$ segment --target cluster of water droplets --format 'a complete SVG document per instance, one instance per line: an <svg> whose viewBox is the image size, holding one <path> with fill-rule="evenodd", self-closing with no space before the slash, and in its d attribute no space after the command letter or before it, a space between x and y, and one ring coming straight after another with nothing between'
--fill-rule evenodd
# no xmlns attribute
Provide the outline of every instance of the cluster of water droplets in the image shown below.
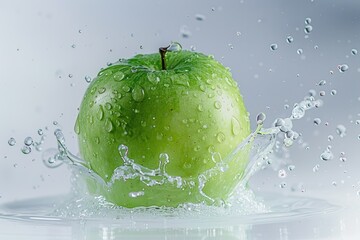
<svg viewBox="0 0 360 240"><path fill-rule="evenodd" d="M20 149L23 154L30 154L34 148L37 151L42 151L42 146L46 138L46 136L43 129L38 129L37 133L38 135L38 140L35 140L30 136L25 137L23 141L23 144ZM9 146L15 146L17 143L16 139L14 137L10 137L12 138L9 138L8 143ZM47 128L45 128L45 131L47 131Z"/></svg>

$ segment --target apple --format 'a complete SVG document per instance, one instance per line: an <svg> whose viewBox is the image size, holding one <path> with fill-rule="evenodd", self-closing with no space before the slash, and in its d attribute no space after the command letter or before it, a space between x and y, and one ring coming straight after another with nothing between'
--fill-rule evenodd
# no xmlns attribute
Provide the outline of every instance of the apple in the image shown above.
<svg viewBox="0 0 360 240"><path fill-rule="evenodd" d="M106 185L94 179L87 179L88 191L92 194L104 196L110 202L123 207L158 206L166 206L175 207L184 203L198 203L215 204L227 199L241 179L248 161L248 151L244 149L232 155L231 161L225 161L233 151L250 133L249 115L245 107L236 82L233 79L230 71L212 57L199 53L185 50L171 51L175 48L171 45L167 48L160 48L160 54L139 54L130 59L123 59L100 71L98 75L90 84L83 98L75 125L75 131L78 135L80 153L90 169L103 179Z"/></svg>

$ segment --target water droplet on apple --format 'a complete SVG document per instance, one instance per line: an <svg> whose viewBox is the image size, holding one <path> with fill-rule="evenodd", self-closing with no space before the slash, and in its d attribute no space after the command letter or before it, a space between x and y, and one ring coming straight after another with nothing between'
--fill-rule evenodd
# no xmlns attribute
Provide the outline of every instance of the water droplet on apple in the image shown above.
<svg viewBox="0 0 360 240"><path fill-rule="evenodd" d="M287 177L287 173L286 173L285 169L280 169L278 172L278 177L281 178L286 178Z"/></svg>
<svg viewBox="0 0 360 240"><path fill-rule="evenodd" d="M196 152L200 150L200 146L196 146L195 148L194 146L194 151L196 151Z"/></svg>
<svg viewBox="0 0 360 240"><path fill-rule="evenodd" d="M158 132L156 136L157 141L158 140L162 140L163 138L163 133Z"/></svg>
<svg viewBox="0 0 360 240"><path fill-rule="evenodd" d="M138 85L136 85L133 90L132 93L132 97L134 101L139 102L143 101L145 94L144 89Z"/></svg>
<svg viewBox="0 0 360 240"><path fill-rule="evenodd" d="M8 140L8 144L11 146L14 146L16 144L16 140L12 137Z"/></svg>
<svg viewBox="0 0 360 240"><path fill-rule="evenodd" d="M80 133L79 118L79 114L76 119L75 125L74 128L75 133L79 135Z"/></svg>
<svg viewBox="0 0 360 240"><path fill-rule="evenodd" d="M99 88L98 92L99 94L103 94L106 90L106 88L104 87L100 87L102 88Z"/></svg>
<svg viewBox="0 0 360 240"><path fill-rule="evenodd" d="M99 137L95 137L95 143L98 144L100 143L100 138Z"/></svg>
<svg viewBox="0 0 360 240"><path fill-rule="evenodd" d="M206 87L204 85L200 85L199 87L202 92L205 92L206 91Z"/></svg>
<svg viewBox="0 0 360 240"><path fill-rule="evenodd" d="M208 98L212 98L216 95L215 94L211 92L211 93L208 94Z"/></svg>
<svg viewBox="0 0 360 240"><path fill-rule="evenodd" d="M102 120L104 116L104 113L102 105L99 105L99 108L97 112L97 118L100 120Z"/></svg>
<svg viewBox="0 0 360 240"><path fill-rule="evenodd" d="M113 75L113 79L116 81L120 81L124 79L124 75L125 76L123 72L117 71L119 72L117 72Z"/></svg>
<svg viewBox="0 0 360 240"><path fill-rule="evenodd" d="M231 120L232 132L235 136L239 134L241 130L241 127L239 121L234 117L233 116Z"/></svg>
<svg viewBox="0 0 360 240"><path fill-rule="evenodd" d="M96 87L93 87L90 91L91 94L95 94L95 93L97 89Z"/></svg>
<svg viewBox="0 0 360 240"><path fill-rule="evenodd" d="M89 115L88 120L90 124L93 124L94 123L94 119L92 115Z"/></svg>
<svg viewBox="0 0 360 240"><path fill-rule="evenodd" d="M200 103L197 108L199 110L197 111L203 112L203 110L204 110L202 105Z"/></svg>
<svg viewBox="0 0 360 240"><path fill-rule="evenodd" d="M115 128L113 123L112 122L108 117L105 122L105 127L106 131L110 133L111 132L113 132Z"/></svg>
<svg viewBox="0 0 360 240"><path fill-rule="evenodd" d="M106 104L105 102L105 107L107 110L111 110L112 108L112 107L111 103L107 102Z"/></svg>
<svg viewBox="0 0 360 240"><path fill-rule="evenodd" d="M160 82L160 78L157 76L156 75L156 74L152 72L148 72L147 75L148 80L152 83L154 84L158 84L156 83Z"/></svg>
<svg viewBox="0 0 360 240"><path fill-rule="evenodd" d="M168 48L167 47L167 51L172 52L177 52L182 50L182 47L180 43L176 42L171 42Z"/></svg>
<svg viewBox="0 0 360 240"><path fill-rule="evenodd" d="M219 132L216 137L217 141L220 143L224 142L226 138L224 133L220 132Z"/></svg>
<svg viewBox="0 0 360 240"><path fill-rule="evenodd" d="M216 109L221 109L222 105L219 101L215 101L214 105Z"/></svg>
<svg viewBox="0 0 360 240"><path fill-rule="evenodd" d="M137 192L131 192L127 195L129 195L129 197L134 198L140 197L145 195L144 191L139 191Z"/></svg>
<svg viewBox="0 0 360 240"><path fill-rule="evenodd" d="M131 88L130 90L130 87L125 85L125 86L122 87L122 90L125 92L130 92Z"/></svg>

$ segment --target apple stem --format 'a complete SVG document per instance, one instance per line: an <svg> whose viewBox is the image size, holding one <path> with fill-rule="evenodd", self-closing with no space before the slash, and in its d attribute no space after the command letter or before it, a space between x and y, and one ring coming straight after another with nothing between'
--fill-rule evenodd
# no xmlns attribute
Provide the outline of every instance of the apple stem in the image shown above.
<svg viewBox="0 0 360 240"><path fill-rule="evenodd" d="M161 56L162 70L166 70L166 66L165 57L167 51L170 46L166 46L168 47L161 47L159 48L159 52Z"/></svg>

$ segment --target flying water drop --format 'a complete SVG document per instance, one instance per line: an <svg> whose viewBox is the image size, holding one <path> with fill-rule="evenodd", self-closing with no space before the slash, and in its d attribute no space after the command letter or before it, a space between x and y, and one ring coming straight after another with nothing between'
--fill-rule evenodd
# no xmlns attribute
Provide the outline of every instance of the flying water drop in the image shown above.
<svg viewBox="0 0 360 240"><path fill-rule="evenodd" d="M270 47L270 49L274 51L275 50L277 50L278 46L277 44L271 44Z"/></svg>
<svg viewBox="0 0 360 240"><path fill-rule="evenodd" d="M292 43L294 40L295 39L291 36L288 36L286 39L287 43Z"/></svg>
<svg viewBox="0 0 360 240"><path fill-rule="evenodd" d="M8 140L8 144L11 146L14 146L16 144L16 140L12 137Z"/></svg>
<svg viewBox="0 0 360 240"><path fill-rule="evenodd" d="M336 129L336 133L341 137L344 137L346 134L346 127L344 125L338 124L340 125L337 125Z"/></svg>
<svg viewBox="0 0 360 240"><path fill-rule="evenodd" d="M346 72L349 68L349 66L347 64L343 64L338 66L338 70L342 73Z"/></svg>

